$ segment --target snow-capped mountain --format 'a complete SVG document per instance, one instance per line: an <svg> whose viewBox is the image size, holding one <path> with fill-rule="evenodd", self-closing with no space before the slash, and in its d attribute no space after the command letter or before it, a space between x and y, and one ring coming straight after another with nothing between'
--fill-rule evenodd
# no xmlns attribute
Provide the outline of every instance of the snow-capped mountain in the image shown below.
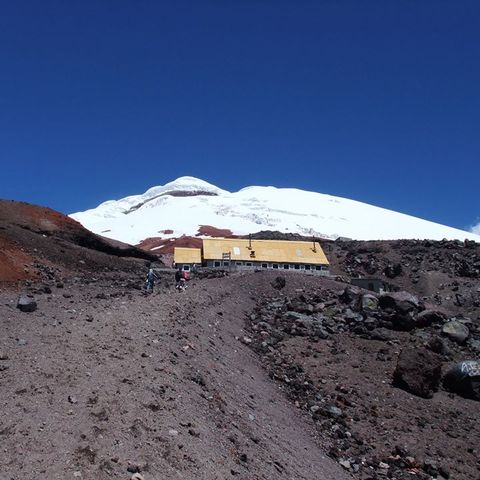
<svg viewBox="0 0 480 480"><path fill-rule="evenodd" d="M151 188L142 194L104 202L94 209L70 215L88 229L104 236L132 244L137 244L149 237L173 238L185 235L196 236L201 225L230 230L234 234L243 235L264 230L271 230L327 238L345 237L361 240L414 239L469 239L480 241L480 236L475 234L345 198L291 188L280 188L255 186L243 188L237 192L228 192L195 177L182 177L165 185Z"/></svg>

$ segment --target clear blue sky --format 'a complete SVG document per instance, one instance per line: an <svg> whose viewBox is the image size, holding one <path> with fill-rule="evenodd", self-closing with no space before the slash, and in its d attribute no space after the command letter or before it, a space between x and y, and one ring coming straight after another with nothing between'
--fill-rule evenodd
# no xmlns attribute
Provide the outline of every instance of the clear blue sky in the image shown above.
<svg viewBox="0 0 480 480"><path fill-rule="evenodd" d="M480 2L476 0L311 0L81 0L3 1L0 22L0 197L29 201L69 213L90 208L103 201L137 193L184 175L196 176L231 191L250 185L289 186L347 197L463 228L478 222L480 214Z"/></svg>

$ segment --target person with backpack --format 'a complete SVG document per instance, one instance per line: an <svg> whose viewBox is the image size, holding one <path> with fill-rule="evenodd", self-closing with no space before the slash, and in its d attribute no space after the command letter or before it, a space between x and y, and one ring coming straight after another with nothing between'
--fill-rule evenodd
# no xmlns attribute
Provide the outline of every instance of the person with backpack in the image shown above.
<svg viewBox="0 0 480 480"><path fill-rule="evenodd" d="M152 268L150 268L147 275L146 282L146 292L149 293L153 293L154 283L155 283L155 279L158 279L158 276L157 276Z"/></svg>

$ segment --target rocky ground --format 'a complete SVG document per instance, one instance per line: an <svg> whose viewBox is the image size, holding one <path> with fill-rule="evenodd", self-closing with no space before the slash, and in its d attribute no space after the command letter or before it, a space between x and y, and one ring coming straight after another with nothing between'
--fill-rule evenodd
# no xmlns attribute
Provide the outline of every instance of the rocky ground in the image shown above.
<svg viewBox="0 0 480 480"><path fill-rule="evenodd" d="M175 292L172 273L157 262L159 276L154 295L146 295L142 289L151 254L95 236L59 213L29 205L0 201L0 406L0 463L3 477L10 479L120 478L145 479L181 478L220 479L438 479L472 480L480 478L479 450L480 346L480 245L469 242L398 241L394 242L321 242L332 265L333 278L263 272L240 273L199 271L184 293ZM400 292L382 295L352 287L348 281L355 276L379 277L393 284ZM277 232L262 232L259 238L278 238ZM463 380L452 367L462 364Z"/></svg>
<svg viewBox="0 0 480 480"><path fill-rule="evenodd" d="M450 383L447 373L460 362L480 359L480 319L450 314L405 292L377 295L351 287L341 288L339 283L324 281L317 285L285 294L280 276L274 283L279 290L278 294L259 304L249 318L250 334L245 340L259 353L272 378L279 382L299 410L312 417L331 457L336 458L344 468L362 479L391 478L395 479L430 478L480 479L479 449L480 425L478 421L480 393L480 363L466 364L476 368L473 376L462 381L456 375ZM292 278L285 277L287 286Z"/></svg>
<svg viewBox="0 0 480 480"><path fill-rule="evenodd" d="M0 461L3 477L8 479L67 478L108 479L112 478L291 479L347 479L348 475L340 465L327 457L311 419L293 406L276 383L269 378L256 355L243 343L245 320L260 298L266 298L275 291L268 276L256 274L234 277L193 279L184 293L174 291L171 275L161 278L153 295L146 296L139 288L144 277L117 272L113 274L85 275L21 287L21 291L3 290L0 294L0 401L3 414L0 419ZM19 293L30 294L37 305L29 312L16 309Z"/></svg>

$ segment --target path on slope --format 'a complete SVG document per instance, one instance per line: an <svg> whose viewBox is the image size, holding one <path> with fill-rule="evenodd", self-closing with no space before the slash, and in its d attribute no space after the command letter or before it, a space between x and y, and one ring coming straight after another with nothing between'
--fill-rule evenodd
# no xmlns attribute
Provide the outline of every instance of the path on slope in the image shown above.
<svg viewBox="0 0 480 480"><path fill-rule="evenodd" d="M340 480L349 478L336 463L327 458L315 442L313 426L290 404L276 384L270 380L253 353L237 339L243 336L244 317L253 307L258 296L273 292L268 276L249 274L243 276L196 281L182 294L159 284L158 292L148 297L124 288L121 283L109 285L73 283L38 298L39 310L26 314L14 309L16 296L8 292L0 294L0 353L8 359L1 361L0 384L2 415L0 422L0 463L5 477L25 480L37 478L128 478L138 470L146 479L305 479Z"/></svg>

